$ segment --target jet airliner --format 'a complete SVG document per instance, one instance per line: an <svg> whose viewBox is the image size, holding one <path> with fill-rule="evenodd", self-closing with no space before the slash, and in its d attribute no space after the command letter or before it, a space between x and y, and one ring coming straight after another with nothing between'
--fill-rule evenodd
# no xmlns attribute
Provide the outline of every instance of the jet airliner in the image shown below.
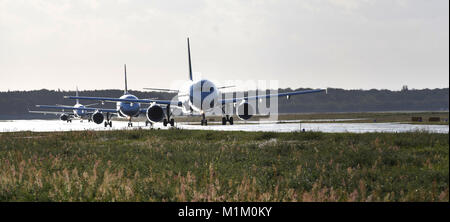
<svg viewBox="0 0 450 222"><path fill-rule="evenodd" d="M251 118L255 109L248 101L252 100L267 99L273 97L281 97L285 96L288 98L293 95L326 92L326 89L320 89L297 91L291 92L270 94L266 95L246 96L238 98L222 99L222 95L218 90L227 87L217 87L212 81L205 79L194 81L192 71L189 37L187 39L189 74L189 86L184 89L177 90L165 89L157 89L163 91L167 91L178 92L177 99L168 100L139 99L130 95L125 95L120 98L92 97L66 96L64 98L74 99L91 100L117 102L119 113L126 114L131 117L138 114L140 103L151 104L145 111L147 118L151 123L162 122L165 127L169 124L174 127L174 122L172 110L174 108L181 109L183 113L192 114L193 111L199 112L202 116L201 125L207 125L206 114L217 108L222 109L222 123L224 126L228 122L232 125L234 119L224 112L226 104L236 104L239 118L243 120L247 120ZM128 113L124 112L124 108L129 109L134 111Z"/></svg>
<svg viewBox="0 0 450 222"><path fill-rule="evenodd" d="M125 85L124 92L122 96L118 98L100 97L82 97L78 96L72 97L77 100L82 99L86 99L88 100L94 98L102 103L107 102L116 102L116 109L100 109L92 114L92 121L98 124L102 123L106 116L106 120L104 123L105 127L113 125L111 119L114 115L120 118L126 118L128 121L128 127L133 127L132 118L137 117L141 114L145 114L148 110L145 108L141 108L140 99L134 95L133 95L128 92L127 81L127 76L126 63L124 67ZM146 125L154 123L147 120ZM69 97L65 96L65 98L73 98Z"/></svg>
<svg viewBox="0 0 450 222"><path fill-rule="evenodd" d="M30 113L51 114L59 115L59 118L63 121L72 122L73 119L78 119L82 120L87 118L88 122L92 121L92 116L96 110L97 112L99 108L92 108L88 106L96 105L97 103L93 104L85 105L80 104L79 100L77 98L75 106L57 105L37 105L35 106L39 108L52 109L58 109L62 111L47 111L29 110ZM78 86L76 89L76 96L78 96ZM67 112L64 110L70 110L73 112ZM106 111L106 109L101 109L102 111Z"/></svg>

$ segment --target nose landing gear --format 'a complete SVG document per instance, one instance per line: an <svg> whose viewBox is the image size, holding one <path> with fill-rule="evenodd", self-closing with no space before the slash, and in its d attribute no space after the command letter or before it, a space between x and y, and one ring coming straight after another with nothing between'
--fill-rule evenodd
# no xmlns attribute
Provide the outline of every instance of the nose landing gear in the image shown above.
<svg viewBox="0 0 450 222"><path fill-rule="evenodd" d="M222 125L226 125L227 121L228 122L231 124L229 125L233 125L234 121L233 122L233 117L229 117L229 115L224 116L226 117L222 117Z"/></svg>
<svg viewBox="0 0 450 222"><path fill-rule="evenodd" d="M201 123L202 127L203 125L207 126L207 120L205 116L205 113L202 113L202 118Z"/></svg>

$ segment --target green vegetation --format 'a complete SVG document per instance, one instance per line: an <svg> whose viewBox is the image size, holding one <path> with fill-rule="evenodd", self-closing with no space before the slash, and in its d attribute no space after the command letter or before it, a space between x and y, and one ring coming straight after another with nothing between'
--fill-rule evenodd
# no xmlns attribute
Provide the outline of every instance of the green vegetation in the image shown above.
<svg viewBox="0 0 450 222"><path fill-rule="evenodd" d="M399 91L381 90L372 89L370 90L351 90L328 88L328 94L321 93L293 96L288 100L284 97L280 97L278 100L279 113L343 112L368 112L391 111L449 111L449 88L437 89L415 89ZM0 92L0 119L19 119L42 118L55 118L55 116L49 115L32 114L28 113L28 109L34 110L36 104L59 104L74 105L75 100L65 99L62 96L75 95L74 91L57 91L41 89L43 90L23 91L16 91ZM86 96L120 97L123 93L123 90L90 90L88 91L81 91L79 95ZM151 92L131 91L129 92L140 98L157 98L161 100L172 99L176 94L161 92ZM103 105L95 105L105 108L115 108L115 103L106 103ZM296 90L304 90L304 88L292 89L289 88L277 90L281 93ZM89 101L80 101L85 104L89 104Z"/></svg>
<svg viewBox="0 0 450 222"><path fill-rule="evenodd" d="M424 132L398 133L332 134L313 132L276 133L260 132L223 132L176 130L131 130L125 131L36 133L32 132L0 133L0 201L449 201L449 134L433 134Z"/></svg>

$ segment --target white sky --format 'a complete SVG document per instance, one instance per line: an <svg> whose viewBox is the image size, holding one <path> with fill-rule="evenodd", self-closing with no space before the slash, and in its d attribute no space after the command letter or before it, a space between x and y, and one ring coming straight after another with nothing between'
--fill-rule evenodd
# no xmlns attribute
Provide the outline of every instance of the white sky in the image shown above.
<svg viewBox="0 0 450 222"><path fill-rule="evenodd" d="M39 89L43 88L72 90L77 86L81 89L123 89L123 63L127 64L129 89L140 90L144 87L169 88L174 80L185 80L188 76L186 36L190 36L193 71L201 73L204 78L221 81L230 80L279 80L279 87L308 87L315 88L330 87L350 89L389 89L398 90L405 84L414 89L449 87L449 0L306 0L298 1L276 0L193 0L160 1L104 0L0 0L0 91Z"/></svg>

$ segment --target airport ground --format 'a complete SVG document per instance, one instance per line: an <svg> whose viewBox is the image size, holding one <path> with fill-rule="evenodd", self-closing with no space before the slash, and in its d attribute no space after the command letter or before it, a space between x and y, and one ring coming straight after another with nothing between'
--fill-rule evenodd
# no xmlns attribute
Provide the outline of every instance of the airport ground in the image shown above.
<svg viewBox="0 0 450 222"><path fill-rule="evenodd" d="M20 132L0 133L0 201L445 201L449 202L449 135L423 132L395 133L336 133L302 132L281 133L269 132L239 132L173 129L169 130L124 130L102 131L42 132Z"/></svg>
<svg viewBox="0 0 450 222"><path fill-rule="evenodd" d="M341 123L372 123L376 122L378 123L395 122L409 124L445 125L449 124L449 111L421 111L417 112L405 111L400 111L398 112L354 112L332 113L302 113L280 114L276 117L282 124L283 120L293 121L294 120L306 123L310 122L319 123L331 123L337 120ZM174 118L178 122L189 122L193 123L197 122L200 123L201 117L178 116ZM210 123L217 124L221 124L221 116L212 116L207 118ZM266 115L258 115L251 118L251 121L265 120L269 117ZM421 117L423 121L412 121L412 117ZM429 121L430 117L438 117L440 121ZM239 120L237 116L233 115L234 120ZM140 120L145 122L145 117L141 117Z"/></svg>

